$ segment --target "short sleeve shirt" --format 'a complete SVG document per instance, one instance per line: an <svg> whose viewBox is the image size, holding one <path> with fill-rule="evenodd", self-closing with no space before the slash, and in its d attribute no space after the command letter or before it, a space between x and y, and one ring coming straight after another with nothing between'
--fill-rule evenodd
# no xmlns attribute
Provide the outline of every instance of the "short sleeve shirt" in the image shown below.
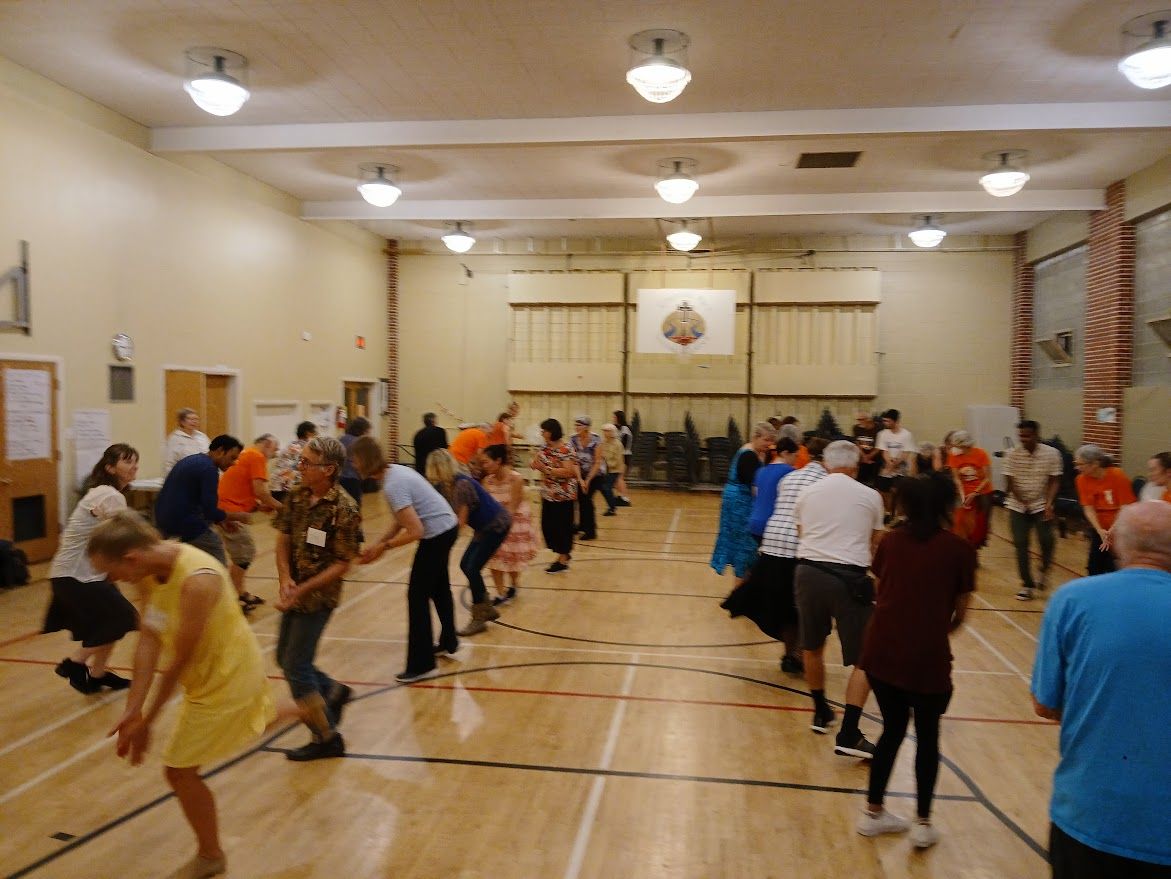
<svg viewBox="0 0 1171 879"><path fill-rule="evenodd" d="M1064 467L1060 452L1052 446L1039 443L1032 453L1020 446L1014 447L1005 456L1004 476L1012 477L1014 491L1006 494L1005 505L1009 510L1021 513L1036 513L1044 510L1046 503L1046 491L1050 477L1062 477ZM1019 494L1024 500L1024 504L1014 495Z"/></svg>
<svg viewBox="0 0 1171 879"><path fill-rule="evenodd" d="M541 493L542 499L551 502L574 501L577 496L577 480L573 477L555 477L542 473ZM567 446L561 445L554 447L546 446L537 451L534 457L542 466L558 469L565 467L568 462L576 460L575 453Z"/></svg>
<svg viewBox="0 0 1171 879"><path fill-rule="evenodd" d="M289 537L290 573L296 582L301 583L339 561L349 561L357 557L360 547L361 517L356 503L346 491L336 484L314 504L310 490L302 486L292 491L274 518L274 529ZM300 598L292 610L308 613L337 607L340 601L343 580L335 581Z"/></svg>
<svg viewBox="0 0 1171 879"><path fill-rule="evenodd" d="M889 463L883 470L884 475L906 475L908 466L905 454L915 450L914 437L908 430L900 428L897 432L886 428L878 433L875 444L876 448L885 452Z"/></svg>
<svg viewBox="0 0 1171 879"><path fill-rule="evenodd" d="M225 511L252 512L257 506L253 481L258 479L266 483L268 478L266 456L258 449L251 447L242 450L235 463L220 478L218 489L219 507Z"/></svg>
<svg viewBox="0 0 1171 879"><path fill-rule="evenodd" d="M882 530L884 509L880 494L843 473L833 473L802 491L795 501L792 514L800 530L797 557L814 561L869 567L871 562L871 541L874 532Z"/></svg>
<svg viewBox="0 0 1171 879"><path fill-rule="evenodd" d="M469 428L460 432L450 443L449 450L453 457L462 464L468 464L477 453L489 445L488 435L482 430L478 428Z"/></svg>
<svg viewBox="0 0 1171 879"><path fill-rule="evenodd" d="M269 482L269 491L288 491L300 485L299 461L303 450L307 442L303 440L298 439L290 442L281 450L274 461Z"/></svg>
<svg viewBox="0 0 1171 879"><path fill-rule="evenodd" d="M774 510L765 527L761 549L762 554L781 557L796 558L798 547L798 532L793 510L799 496L810 485L825 478L827 474L821 463L814 461L805 467L786 475L779 485Z"/></svg>
<svg viewBox="0 0 1171 879"><path fill-rule="evenodd" d="M600 437L594 433L590 433L588 441L583 443L576 434L570 437L569 443L576 454L583 479L585 478L593 467L595 459L598 454L601 441ZM604 462L599 468L599 473L607 472Z"/></svg>
<svg viewBox="0 0 1171 879"><path fill-rule="evenodd" d="M383 490L392 511L396 513L409 506L413 507L423 526L423 539L429 539L445 533L458 525L458 519L446 499L422 476L412 468L395 464L388 468L384 481Z"/></svg>
<svg viewBox="0 0 1171 879"><path fill-rule="evenodd" d="M990 479L990 459L986 451L976 447L972 447L960 455L954 455L949 452L947 458L947 465L953 472L957 473L962 485L965 498L971 496L979 488L979 494L987 494L993 491Z"/></svg>
<svg viewBox="0 0 1171 879"><path fill-rule="evenodd" d="M1104 470L1102 476L1095 478L1082 474L1077 477L1076 482L1080 504L1093 508L1103 529L1111 528L1122 506L1136 501L1130 482L1120 468L1112 467Z"/></svg>

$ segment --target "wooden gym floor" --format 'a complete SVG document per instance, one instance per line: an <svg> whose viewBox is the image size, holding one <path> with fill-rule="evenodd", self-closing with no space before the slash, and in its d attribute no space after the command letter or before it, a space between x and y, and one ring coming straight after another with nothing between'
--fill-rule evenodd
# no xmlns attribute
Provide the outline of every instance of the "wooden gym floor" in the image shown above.
<svg viewBox="0 0 1171 879"><path fill-rule="evenodd" d="M570 573L547 577L544 549L524 579L520 597L486 633L464 641L463 661L442 663L443 676L408 687L393 682L404 656L406 579L413 547L355 572L321 645L318 664L359 692L344 718L347 758L294 765L282 753L306 740L303 728L283 731L208 772L218 801L230 876L253 879L350 877L540 879L779 877L946 877L958 879L1047 877L1044 853L1050 780L1057 754L1057 727L1032 715L1027 683L1044 602L1017 603L1012 548L1000 517L983 562L969 623L954 637L956 693L943 728L943 762L934 817L943 841L926 853L913 850L905 836L865 839L853 830L868 780L866 763L832 755L833 738L811 734L804 681L778 672L779 648L745 619L731 620L718 605L733 583L707 567L718 519L718 496L645 491L615 518L600 518L600 539L576 546ZM168 876L193 854L193 839L161 777L157 743L145 766L134 769L116 758L106 733L120 715L124 695L80 696L53 674L53 665L71 650L66 633L37 635L49 586L42 580L0 595L0 876L142 879ZM260 552L249 587L271 601L275 590L272 530L264 523L255 525ZM912 743L906 742L892 780L891 809L913 815ZM278 615L265 605L252 616L278 696L288 695L272 657ZM1060 582L1084 571L1085 540L1074 536L1058 542ZM388 519L381 495L366 496L367 532L378 533ZM842 699L846 671L831 664L827 694ZM135 638L130 635L115 652L114 667L128 669ZM881 731L872 699L862 728L873 738ZM453 584L464 583L456 565L466 536L452 555Z"/></svg>

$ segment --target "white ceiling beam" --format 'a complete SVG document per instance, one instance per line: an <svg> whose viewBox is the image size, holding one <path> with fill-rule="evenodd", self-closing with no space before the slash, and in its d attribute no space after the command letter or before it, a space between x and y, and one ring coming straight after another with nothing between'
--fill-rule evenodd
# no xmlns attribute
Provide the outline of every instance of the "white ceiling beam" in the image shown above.
<svg viewBox="0 0 1171 879"><path fill-rule="evenodd" d="M376 208L357 197L342 201L306 202L302 204L302 218L317 220L425 220L430 221L532 219L610 219L882 214L926 214L1100 210L1106 205L1103 190L1025 191L1009 198L997 198L980 191L851 193L790 195L697 196L684 205L669 205L657 198L470 200L411 200L408 195L389 208Z"/></svg>
<svg viewBox="0 0 1171 879"><path fill-rule="evenodd" d="M1136 101L1112 103L1078 103L889 108L551 118L250 125L220 125L156 128L151 131L151 150L158 152L186 152L527 144L568 144L703 140L734 140L806 136L997 131L1082 130L1164 128L1171 126L1171 102Z"/></svg>

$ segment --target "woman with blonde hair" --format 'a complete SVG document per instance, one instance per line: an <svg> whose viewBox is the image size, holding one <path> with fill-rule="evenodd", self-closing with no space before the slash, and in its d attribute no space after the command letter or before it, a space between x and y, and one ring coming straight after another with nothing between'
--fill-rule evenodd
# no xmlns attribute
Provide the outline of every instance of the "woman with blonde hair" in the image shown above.
<svg viewBox="0 0 1171 879"><path fill-rule="evenodd" d="M460 569L467 578L472 595L472 619L458 634L462 636L470 636L485 631L488 622L498 619L499 613L489 599L481 571L506 539L512 524L512 516L481 484L460 470L453 456L445 449L434 450L428 457L426 473L428 479L448 502L457 518L459 526L468 525L473 529L473 535L460 561Z"/></svg>

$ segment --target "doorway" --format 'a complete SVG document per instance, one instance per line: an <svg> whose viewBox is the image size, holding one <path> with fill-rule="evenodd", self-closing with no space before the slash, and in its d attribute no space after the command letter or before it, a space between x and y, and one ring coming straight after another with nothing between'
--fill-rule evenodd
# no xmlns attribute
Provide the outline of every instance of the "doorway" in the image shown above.
<svg viewBox="0 0 1171 879"><path fill-rule="evenodd" d="M193 409L200 417L200 430L210 438L232 432L236 373L192 368L175 367L165 369L165 393L164 436L169 435L175 428L177 411L186 408Z"/></svg>
<svg viewBox="0 0 1171 879"><path fill-rule="evenodd" d="M56 363L36 360L0 359L0 408L5 416L0 421L0 537L10 540L34 562L47 560L55 553L58 544L60 517L59 505L58 374Z"/></svg>
<svg viewBox="0 0 1171 879"><path fill-rule="evenodd" d="M348 424L358 417L362 417L374 422L375 418L379 413L375 411L375 390L377 383L371 380L355 379L343 379L343 403Z"/></svg>

